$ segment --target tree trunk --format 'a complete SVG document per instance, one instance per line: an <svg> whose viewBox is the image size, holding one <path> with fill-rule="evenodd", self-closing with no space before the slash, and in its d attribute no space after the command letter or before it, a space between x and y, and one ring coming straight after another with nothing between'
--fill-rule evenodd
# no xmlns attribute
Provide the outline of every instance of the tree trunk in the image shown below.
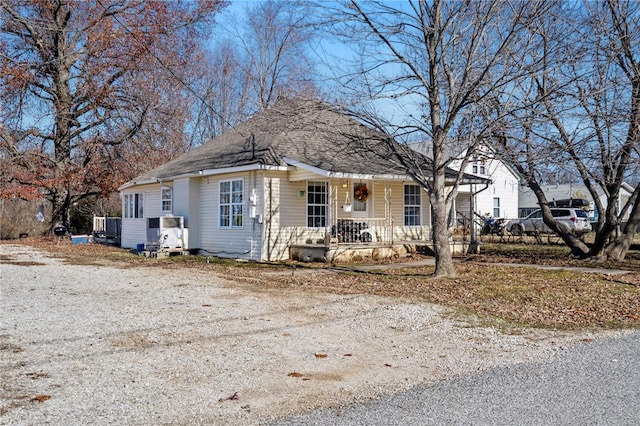
<svg viewBox="0 0 640 426"><path fill-rule="evenodd" d="M50 234L56 226L63 225L70 231L70 219L71 198L69 190L65 190L62 194L55 194L49 197L48 198L52 205L52 216L49 230Z"/></svg>
<svg viewBox="0 0 640 426"><path fill-rule="evenodd" d="M626 233L615 239L613 243L606 246L604 250L596 257L597 260L602 261L608 261L619 262L624 260L633 240L633 235Z"/></svg>
<svg viewBox="0 0 640 426"><path fill-rule="evenodd" d="M436 184L433 192L430 197L432 216L432 240L434 245L435 261L436 265L434 275L436 277L453 277L457 276L450 248L450 242L448 226L448 212L446 207L444 181L442 185ZM442 177L443 182L445 177Z"/></svg>
<svg viewBox="0 0 640 426"><path fill-rule="evenodd" d="M616 262L624 260L629 249L632 244L640 222L640 204L638 201L638 187L633 194L636 198L627 223L623 233L609 244L604 247L605 248L595 255L596 259L603 261L616 261Z"/></svg>

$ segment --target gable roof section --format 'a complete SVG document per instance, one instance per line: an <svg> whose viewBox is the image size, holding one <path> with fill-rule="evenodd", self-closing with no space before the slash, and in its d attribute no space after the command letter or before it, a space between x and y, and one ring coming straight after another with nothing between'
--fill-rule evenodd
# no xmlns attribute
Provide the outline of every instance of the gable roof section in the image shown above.
<svg viewBox="0 0 640 426"><path fill-rule="evenodd" d="M140 183L174 179L179 176L204 175L230 171L261 168L287 170L289 166L300 167L328 177L369 176L373 178L408 178L406 170L394 160L394 155L385 140L387 136L368 127L335 110L327 104L317 100L282 100L272 107L254 116L223 134L175 159L139 176L133 181L123 185L121 189ZM431 170L431 161L418 153L418 163L423 170ZM455 178L455 172L450 169L446 177ZM411 159L416 162L415 153Z"/></svg>

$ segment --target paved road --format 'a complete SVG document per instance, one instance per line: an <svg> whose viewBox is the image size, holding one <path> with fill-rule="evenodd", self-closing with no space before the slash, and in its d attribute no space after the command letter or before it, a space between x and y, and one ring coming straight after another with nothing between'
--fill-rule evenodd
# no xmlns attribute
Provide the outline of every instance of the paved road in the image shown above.
<svg viewBox="0 0 640 426"><path fill-rule="evenodd" d="M277 425L608 425L640 425L640 331L627 336L578 346L560 352L547 363L531 363L496 369L412 390L365 404L348 407L341 410L322 410L284 420Z"/></svg>

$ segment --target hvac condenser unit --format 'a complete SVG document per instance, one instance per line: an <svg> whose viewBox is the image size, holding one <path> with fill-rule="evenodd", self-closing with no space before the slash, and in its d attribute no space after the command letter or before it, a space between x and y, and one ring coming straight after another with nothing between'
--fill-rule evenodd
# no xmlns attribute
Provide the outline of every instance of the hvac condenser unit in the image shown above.
<svg viewBox="0 0 640 426"><path fill-rule="evenodd" d="M147 238L146 247L157 247L160 249L178 249L184 247L184 218L181 216L166 216L162 217L147 218Z"/></svg>

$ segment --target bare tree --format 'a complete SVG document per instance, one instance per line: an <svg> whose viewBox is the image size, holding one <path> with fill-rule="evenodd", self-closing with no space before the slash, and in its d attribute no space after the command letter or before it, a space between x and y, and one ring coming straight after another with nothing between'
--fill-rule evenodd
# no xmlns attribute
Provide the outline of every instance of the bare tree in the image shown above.
<svg viewBox="0 0 640 426"><path fill-rule="evenodd" d="M526 79L520 87L522 98L528 101L510 123L502 122L511 130L497 138L502 153L516 166L538 198L546 224L560 236L576 256L616 260L624 259L636 231L640 215L637 201L639 191L637 182L632 196L620 207L618 200L626 178L632 178L632 172L637 166L640 129L640 7L637 3L611 0L578 4L560 4L529 30L532 38L540 48L538 55L544 58L544 67ZM591 195L599 213L594 245L588 246L555 220L550 213L548 201L540 186L547 175L545 168L572 174L572 180L582 181ZM624 217L630 218L623 232L617 232ZM606 197L606 203L601 203L601 193Z"/></svg>
<svg viewBox="0 0 640 426"><path fill-rule="evenodd" d="M228 130L257 112L269 107L280 97L313 96L317 94L315 67L308 53L309 45L317 35L308 24L307 8L303 2L297 3L279 0L269 0L245 6L243 19L230 18L224 24L220 24L208 67L203 69L194 85L200 97L196 104L192 138L194 145L200 144Z"/></svg>
<svg viewBox="0 0 640 426"><path fill-rule="evenodd" d="M402 162L410 175L428 192L432 211L433 244L436 255L436 276L454 276L455 270L450 249L448 216L469 157L464 158L459 175L452 179L446 176L446 166L464 149L471 156L480 142L492 132L495 119L485 120L495 101L496 91L506 93L512 82L538 64L523 62L524 54L530 47L522 36L528 22L543 13L544 3L493 1L472 2L426 1L416 0L396 3L377 1L360 2L356 1L343 2L339 8L332 8L324 25L331 24L331 29L352 46L357 46L356 59L343 74L342 88L353 89L352 105L365 106L358 109L357 115L397 138L410 138L424 142L433 159L432 170L426 174L419 164L408 163L406 152L398 152L397 159Z"/></svg>
<svg viewBox="0 0 640 426"><path fill-rule="evenodd" d="M248 8L246 12L246 21L243 34L240 39L243 47L243 65L252 94L255 110L262 110L272 105L279 96L291 97L302 94L312 95L318 92L313 79L314 65L307 51L309 44L315 37L315 33L308 24L308 11L304 4L280 0L267 0Z"/></svg>
<svg viewBox="0 0 640 426"><path fill-rule="evenodd" d="M194 86L202 98L197 102L195 110L195 120L192 135L193 145L199 145L228 130L241 121L247 118L250 90L248 77L243 71L240 61L241 56L235 44L226 39L217 43L207 68L203 70Z"/></svg>

